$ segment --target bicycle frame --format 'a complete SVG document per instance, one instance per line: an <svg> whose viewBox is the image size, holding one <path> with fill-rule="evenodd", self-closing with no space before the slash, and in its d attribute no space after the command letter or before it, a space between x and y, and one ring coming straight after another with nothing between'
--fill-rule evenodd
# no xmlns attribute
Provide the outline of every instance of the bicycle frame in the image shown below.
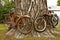
<svg viewBox="0 0 60 40"><path fill-rule="evenodd" d="M48 25L53 26L52 19L53 16L43 15L45 20L46 20L47 24Z"/></svg>

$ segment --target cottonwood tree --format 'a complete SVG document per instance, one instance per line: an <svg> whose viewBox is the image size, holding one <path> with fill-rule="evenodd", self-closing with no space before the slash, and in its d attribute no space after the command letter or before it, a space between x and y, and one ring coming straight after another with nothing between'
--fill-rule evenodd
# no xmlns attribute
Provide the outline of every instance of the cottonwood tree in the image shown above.
<svg viewBox="0 0 60 40"><path fill-rule="evenodd" d="M41 15L42 14L42 10L44 13L47 13L48 10L48 8L47 8L47 0L33 0L35 2L33 3L30 13L28 13L31 2L31 0L14 0L14 3L13 5L15 10L15 12L16 14L21 16L21 15L29 15L29 16L34 18L37 15L37 17L39 17L39 15ZM46 36L51 36L51 37L55 37L51 34L51 29L53 29L52 27L47 25L47 27L45 31L41 33L43 35L45 33L45 34L48 34ZM39 15L37 15L39 13ZM39 35L41 34L39 33ZM34 32L33 35L34 35ZM53 31L53 30L52 30ZM36 32L37 33L37 32ZM36 35L37 35L37 34Z"/></svg>

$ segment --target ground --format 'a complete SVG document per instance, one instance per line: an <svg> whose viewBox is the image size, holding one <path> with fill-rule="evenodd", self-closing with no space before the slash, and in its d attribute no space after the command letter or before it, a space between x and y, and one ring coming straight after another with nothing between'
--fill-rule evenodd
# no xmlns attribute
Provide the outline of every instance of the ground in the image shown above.
<svg viewBox="0 0 60 40"><path fill-rule="evenodd" d="M57 37L55 38L51 38L39 37L34 37L30 36L25 38L17 39L12 36L7 36L6 34L7 30L5 29L8 28L3 25L5 24L0 24L0 40L60 40L60 35L58 34L53 34ZM59 28L60 24L59 22L58 28L57 26L58 30L60 30L60 26Z"/></svg>

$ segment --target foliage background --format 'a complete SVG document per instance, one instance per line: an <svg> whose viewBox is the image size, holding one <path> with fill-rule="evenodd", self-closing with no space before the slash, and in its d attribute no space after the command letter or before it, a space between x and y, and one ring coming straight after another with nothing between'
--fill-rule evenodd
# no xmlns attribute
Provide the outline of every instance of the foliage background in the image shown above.
<svg viewBox="0 0 60 40"><path fill-rule="evenodd" d="M2 21L2 19L5 13L6 15L10 10L11 12L11 10L13 7L12 3L14 2L7 0L3 0L4 4L5 5L2 5L2 1L0 0L0 24Z"/></svg>
<svg viewBox="0 0 60 40"><path fill-rule="evenodd" d="M58 6L60 6L60 0L58 0L57 3Z"/></svg>

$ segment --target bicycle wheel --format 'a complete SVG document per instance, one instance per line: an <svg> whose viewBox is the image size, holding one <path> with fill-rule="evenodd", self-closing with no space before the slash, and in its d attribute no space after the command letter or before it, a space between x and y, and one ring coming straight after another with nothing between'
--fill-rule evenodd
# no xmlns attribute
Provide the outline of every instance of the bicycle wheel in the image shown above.
<svg viewBox="0 0 60 40"><path fill-rule="evenodd" d="M46 23L45 19L44 19L41 17L40 17L36 19L35 22L35 30L39 32L43 32L46 28Z"/></svg>
<svg viewBox="0 0 60 40"><path fill-rule="evenodd" d="M55 27L58 23L59 19L57 15L55 13L52 18L52 22Z"/></svg>
<svg viewBox="0 0 60 40"><path fill-rule="evenodd" d="M32 26L31 21L29 17L22 17L24 18L20 18L20 20L18 22L18 27L17 25L19 32L20 32L24 34L30 33L32 29Z"/></svg>

